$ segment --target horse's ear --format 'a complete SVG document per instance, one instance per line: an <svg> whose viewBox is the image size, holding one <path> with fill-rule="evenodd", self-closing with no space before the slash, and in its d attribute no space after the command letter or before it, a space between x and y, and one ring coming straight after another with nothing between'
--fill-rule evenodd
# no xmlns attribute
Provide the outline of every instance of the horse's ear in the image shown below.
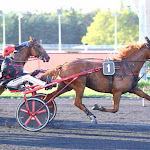
<svg viewBox="0 0 150 150"><path fill-rule="evenodd" d="M150 44L150 41L148 37L146 35L145 40L148 41L146 42Z"/></svg>
<svg viewBox="0 0 150 150"><path fill-rule="evenodd" d="M34 40L30 35L30 41L33 42Z"/></svg>

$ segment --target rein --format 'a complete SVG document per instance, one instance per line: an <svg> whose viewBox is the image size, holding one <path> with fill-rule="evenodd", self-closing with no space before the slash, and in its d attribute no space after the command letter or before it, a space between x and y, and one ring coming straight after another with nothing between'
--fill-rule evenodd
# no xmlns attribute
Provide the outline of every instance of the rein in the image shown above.
<svg viewBox="0 0 150 150"><path fill-rule="evenodd" d="M38 58L34 58L30 60L27 61L31 61L38 60ZM18 61L12 60L15 62L27 62L25 61ZM1 60L3 61L5 59L0 59Z"/></svg>

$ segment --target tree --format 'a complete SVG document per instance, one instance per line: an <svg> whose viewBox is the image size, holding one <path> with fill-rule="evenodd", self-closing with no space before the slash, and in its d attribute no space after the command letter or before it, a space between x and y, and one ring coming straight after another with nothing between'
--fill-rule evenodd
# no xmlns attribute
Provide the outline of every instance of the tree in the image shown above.
<svg viewBox="0 0 150 150"><path fill-rule="evenodd" d="M89 26L86 34L82 39L82 43L87 43L91 45L110 45L114 44L115 40L114 30L115 28L115 23L114 18L110 10L108 10L104 12L98 12L96 16L94 18L94 22ZM136 14L129 9L125 9L121 11L120 14L118 18L118 25L117 23L118 29L117 27L118 43L120 45L125 45L131 43L129 42L134 42L138 40L138 18Z"/></svg>
<svg viewBox="0 0 150 150"><path fill-rule="evenodd" d="M35 15L29 12L25 14L23 14L23 18L21 18L21 37L22 41L24 41L28 40L30 35L34 37L38 40L42 40L42 43L49 44L58 44L58 20L57 13L40 13L40 14L36 12ZM96 10L86 14L83 14L79 11L77 11L72 8L73 9L67 10L58 10L58 12L60 11L63 15L61 19L62 23L62 43L65 44L81 44L81 40L83 35L87 32L87 28L93 20L93 16L96 14ZM9 44L14 43L18 43L18 17L16 14L10 13L6 16L6 42ZM0 35L2 35L2 19L0 19ZM2 36L0 36L0 41L2 44Z"/></svg>
<svg viewBox="0 0 150 150"><path fill-rule="evenodd" d="M110 10L104 12L99 9L94 10L88 13L83 14L81 11L77 11L72 8L69 10L59 10L62 14L61 20L62 26L62 44L79 44L83 43L94 44L106 44L106 45L110 44L114 44L114 18ZM42 43L47 44L58 44L58 18L57 13L37 13L33 14L29 12L23 15L23 18L21 18L21 32L22 42L28 40L30 35L38 40L42 40ZM121 45L127 44L132 41L138 41L138 18L136 14L129 9L123 9L120 14L118 18L118 43ZM18 15L11 13L6 16L6 40L7 44L18 43ZM3 40L2 31L3 31L2 26L2 19L0 19L0 44Z"/></svg>
<svg viewBox="0 0 150 150"><path fill-rule="evenodd" d="M109 10L105 12L99 11L95 17L94 18L94 22L90 23L92 24L87 28L87 31L86 36L83 36L82 41L82 43L87 43L91 45L100 45L111 44L113 43L113 39L112 36L114 31L113 30L113 18L110 10Z"/></svg>
<svg viewBox="0 0 150 150"><path fill-rule="evenodd" d="M139 37L139 23L138 16L133 12L129 9L123 9L125 10L121 11L120 16L118 18L118 44L123 45L128 45L128 44L133 42L137 42Z"/></svg>
<svg viewBox="0 0 150 150"><path fill-rule="evenodd" d="M93 17L96 13L95 12L97 11L90 12L92 13L83 14L79 11L77 11L72 8L68 11L68 10L63 11L62 14L63 12L62 21L62 43L67 44L81 44L81 40L83 35L87 32L87 25L91 25L89 24L94 20L92 19Z"/></svg>
<svg viewBox="0 0 150 150"><path fill-rule="evenodd" d="M6 35L6 40L7 44L18 43L18 16L14 14L10 13L6 15L5 19L6 27L5 25Z"/></svg>

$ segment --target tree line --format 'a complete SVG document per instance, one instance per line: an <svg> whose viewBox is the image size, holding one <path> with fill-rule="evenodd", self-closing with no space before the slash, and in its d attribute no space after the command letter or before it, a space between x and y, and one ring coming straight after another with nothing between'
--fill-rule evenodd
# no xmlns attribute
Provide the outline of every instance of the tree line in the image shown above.
<svg viewBox="0 0 150 150"><path fill-rule="evenodd" d="M21 28L22 42L28 40L30 35L45 44L58 44L58 15L61 11L62 16L61 17L62 44L84 44L86 43L95 45L105 45L114 44L114 37L115 23L113 15L109 9L106 11L101 11L100 9L96 9L90 12L86 13L81 13L81 11L77 11L72 8L69 10L59 10L54 13L35 13L33 14L29 12L23 15L21 19ZM117 20L118 32L118 44L123 45L130 43L128 42L133 42L138 41L138 27L139 29L138 22L138 15L129 8L125 8L120 12ZM6 27L5 25L6 33L6 43L10 44L13 43L18 43L18 15L11 12L6 15L5 19ZM3 25L2 18L0 15L0 43L3 43L3 31Z"/></svg>

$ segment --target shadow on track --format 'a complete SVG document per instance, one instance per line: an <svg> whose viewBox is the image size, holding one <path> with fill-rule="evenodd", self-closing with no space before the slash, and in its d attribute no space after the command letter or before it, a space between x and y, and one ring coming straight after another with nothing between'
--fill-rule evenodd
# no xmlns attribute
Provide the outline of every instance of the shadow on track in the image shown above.
<svg viewBox="0 0 150 150"><path fill-rule="evenodd" d="M38 132L29 132L21 128L18 124L15 118L0 117L0 128L5 128L0 131L0 146L1 150L6 143L9 149L9 145L12 148L20 147L18 148L29 149L26 147L30 147L30 149L36 149L40 147L40 149L84 149L88 150L95 149L140 149L144 150L145 149L149 149L150 145L150 124L140 124L118 123L101 123L96 125L94 124L78 121L69 121L55 120L50 123L42 130Z"/></svg>

